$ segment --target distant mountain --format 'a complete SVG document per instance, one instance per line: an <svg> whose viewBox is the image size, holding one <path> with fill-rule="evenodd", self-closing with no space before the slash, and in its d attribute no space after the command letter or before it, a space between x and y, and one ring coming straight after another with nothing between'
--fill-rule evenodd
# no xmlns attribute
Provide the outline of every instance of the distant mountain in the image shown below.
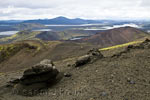
<svg viewBox="0 0 150 100"><path fill-rule="evenodd" d="M57 24L70 25L74 25L85 24L89 24L104 23L109 23L107 22L112 23L120 23L120 21L110 20L89 20L78 18L76 18L72 19L61 16L59 17L58 17L50 19L40 19L26 20L0 20L0 25L13 25L23 23L32 23L47 24L52 24L59 25Z"/></svg>
<svg viewBox="0 0 150 100"><path fill-rule="evenodd" d="M33 23L48 24L63 24L67 25L68 23L68 25L83 24L98 23L100 23L104 21L105 20L86 20L78 18L74 19L70 19L65 17L60 16L62 17L58 17L51 19L45 19L31 20L24 21L23 23Z"/></svg>
<svg viewBox="0 0 150 100"><path fill-rule="evenodd" d="M0 25L13 25L23 23L32 23L47 24L54 24L59 25L57 24L72 25L87 24L91 24L106 23L104 24L108 23L107 24L109 23L109 25L118 25L132 23L138 24L142 25L140 24L145 24L149 23L148 19L147 21L139 20L124 20L108 19L103 20L105 19L95 20L97 19L93 20L95 19L87 19L75 18L73 19L67 18L63 16L60 16L55 18L49 19L40 19L24 20L0 20Z"/></svg>
<svg viewBox="0 0 150 100"><path fill-rule="evenodd" d="M107 19L103 20L105 19L98 20L94 19L85 19L77 18L71 19L63 16L59 16L61 17L58 17L50 19L40 19L24 20L0 20L0 26L6 25L10 26L9 27L17 24L26 23L46 24L44 25L48 24L59 25L73 25L88 24L104 24L115 25L119 25L132 23L141 25L142 24L149 23L147 22L144 21L144 22L140 20L136 21L137 20L123 20Z"/></svg>
<svg viewBox="0 0 150 100"><path fill-rule="evenodd" d="M17 23L5 24L7 23L3 24L0 24L0 32L3 31L16 31L29 30L43 29L49 28L47 26L37 23L23 23L19 22L21 23Z"/></svg>
<svg viewBox="0 0 150 100"><path fill-rule="evenodd" d="M0 24L9 25L14 24L18 24L24 21L25 20L0 20Z"/></svg>
<svg viewBox="0 0 150 100"><path fill-rule="evenodd" d="M19 31L26 30L31 30L38 29L47 28L47 27L41 24L35 23L19 23L21 24L17 24L13 26L12 27Z"/></svg>
<svg viewBox="0 0 150 100"><path fill-rule="evenodd" d="M109 30L102 32L100 32L96 34L86 38L80 40L81 43L81 41L84 42L88 42L94 44L95 44L106 47L106 46L110 46L115 45L126 43L132 41L136 41L134 40L142 38L149 35L145 32L135 28L129 27L120 27L122 28L117 28Z"/></svg>

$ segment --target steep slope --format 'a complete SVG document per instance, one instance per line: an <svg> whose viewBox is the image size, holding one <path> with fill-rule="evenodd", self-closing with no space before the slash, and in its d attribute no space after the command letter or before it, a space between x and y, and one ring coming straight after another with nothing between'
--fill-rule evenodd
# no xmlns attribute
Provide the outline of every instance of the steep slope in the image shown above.
<svg viewBox="0 0 150 100"><path fill-rule="evenodd" d="M0 39L1 38L9 37L7 35L0 35Z"/></svg>
<svg viewBox="0 0 150 100"><path fill-rule="evenodd" d="M37 63L38 62L48 56L49 56L50 51L54 48L56 48L54 47L62 42L57 41L45 42L37 40L29 40L27 41L22 41L14 43L2 45L0 45L0 54L3 54L1 55L0 56L0 71L2 72L9 71L13 71L24 68L28 66L30 66Z"/></svg>
<svg viewBox="0 0 150 100"><path fill-rule="evenodd" d="M79 41L86 42L88 42L94 44L96 44L104 47L109 46L120 44L121 44L129 42L142 38L146 36L147 36L149 35L145 32L135 28L129 27L120 27L122 28L118 28L109 30L102 32L100 32L94 35L87 38L85 38Z"/></svg>
<svg viewBox="0 0 150 100"><path fill-rule="evenodd" d="M35 36L35 38L38 38L42 40L48 40L46 41L55 40L60 40L60 38L57 32L53 32L49 31L50 32L46 31L45 32L41 32L41 33Z"/></svg>
<svg viewBox="0 0 150 100"><path fill-rule="evenodd" d="M0 45L0 63L6 60L12 56L14 55L21 50L25 48L28 48L29 50L32 49L37 49L37 47L35 46L31 46L30 44L26 43L18 43L14 44L2 45Z"/></svg>
<svg viewBox="0 0 150 100"><path fill-rule="evenodd" d="M63 60L61 61L55 62L56 66L56 68L60 70L62 72L68 73L72 76L68 77L64 77L59 83L47 90L43 91L42 92L42 93L32 97L28 97L22 96L12 94L12 92L3 87L1 87L0 94L1 94L0 98L4 99L8 100L7 99L11 98L11 100L16 100L16 99L20 100L25 100L28 98L28 100L38 100L36 99L43 100L149 100L150 98L150 66L149 68L150 62L150 40L148 40L144 42L137 45L139 46L129 46L124 50L127 51L118 56L111 56L103 58L98 60L94 63L92 63L79 67L81 68L68 67L66 63L70 63L70 60L67 62ZM0 75L0 86L4 86L1 84L6 84L6 82L11 79L10 78L19 76L23 75L19 72L17 73L9 73L5 75ZM117 55L121 53L118 53L114 55Z"/></svg>
<svg viewBox="0 0 150 100"><path fill-rule="evenodd" d="M5 38L5 37L0 39L0 44L9 43L18 41L27 40L40 40L38 39L45 40L50 40L48 41L53 40L59 40L60 38L57 32L47 31L37 31L23 30L25 31L21 31L11 36L9 36Z"/></svg>
<svg viewBox="0 0 150 100"><path fill-rule="evenodd" d="M76 57L84 54L85 52L94 47L93 45L89 45L84 43L82 44L71 42L70 42L50 41L46 42L39 40L26 40L18 42L17 42L10 44L0 45L0 54L2 49L1 48L4 48L4 54L2 55L0 55L0 60L2 59L2 61L0 61L0 74L2 72L6 72L19 70L23 68L27 68L31 66L32 65L37 63L43 59L47 59L45 58L51 59L54 61L56 61ZM78 54L74 51L77 50L78 52Z"/></svg>
<svg viewBox="0 0 150 100"><path fill-rule="evenodd" d="M21 31L13 35L6 37L0 39L0 44L9 43L11 43L17 41L27 40L31 40L35 39L35 36L41 32L36 31L24 30L25 31Z"/></svg>
<svg viewBox="0 0 150 100"><path fill-rule="evenodd" d="M64 31L57 32L55 31L38 31L24 30L25 31L21 31L16 34L13 34L15 35L5 37L4 35L4 37L0 37L0 44L9 43L17 41L28 40L35 40L39 39L48 41L57 40L66 40L79 36L88 36L92 34L92 33L89 32L89 33L77 31L66 31L68 30Z"/></svg>

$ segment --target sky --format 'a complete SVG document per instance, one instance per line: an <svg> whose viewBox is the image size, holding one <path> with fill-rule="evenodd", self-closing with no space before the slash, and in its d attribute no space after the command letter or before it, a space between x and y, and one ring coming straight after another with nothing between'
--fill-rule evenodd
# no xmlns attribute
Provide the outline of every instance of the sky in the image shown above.
<svg viewBox="0 0 150 100"><path fill-rule="evenodd" d="M150 0L0 0L0 20L18 20L37 19L43 19L48 18L48 19L60 16L64 16L70 18L75 18L94 19L140 19L150 19Z"/></svg>

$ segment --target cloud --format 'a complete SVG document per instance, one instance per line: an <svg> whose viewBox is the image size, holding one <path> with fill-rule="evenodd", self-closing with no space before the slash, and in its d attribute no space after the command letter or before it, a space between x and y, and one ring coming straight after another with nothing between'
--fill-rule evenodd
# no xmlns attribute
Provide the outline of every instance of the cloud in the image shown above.
<svg viewBox="0 0 150 100"><path fill-rule="evenodd" d="M1 1L0 6L0 18L1 20L6 19L4 20L11 19L32 19L47 18L51 18L59 16L65 16L71 18L75 18L77 17L91 19L137 19L147 19L150 15L149 10L150 12L150 6L149 8L150 2L149 0L27 0L3 0L5 1L0 0Z"/></svg>
<svg viewBox="0 0 150 100"><path fill-rule="evenodd" d="M148 0L141 0L141 6L146 7L150 7L150 1Z"/></svg>

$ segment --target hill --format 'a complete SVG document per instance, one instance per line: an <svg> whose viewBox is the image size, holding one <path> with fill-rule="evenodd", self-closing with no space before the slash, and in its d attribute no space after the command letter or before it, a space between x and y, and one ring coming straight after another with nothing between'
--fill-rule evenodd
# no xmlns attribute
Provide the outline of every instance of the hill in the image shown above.
<svg viewBox="0 0 150 100"><path fill-rule="evenodd" d="M68 40L75 37L86 36L88 36L95 33L88 31L90 32L84 31L68 30L56 32L57 31L38 31L25 30L21 31L11 36L4 37L6 36L0 37L0 44L9 43L15 42L15 41L30 40L40 40L38 39L47 41L60 40Z"/></svg>
<svg viewBox="0 0 150 100"><path fill-rule="evenodd" d="M93 48L93 45L91 45L83 43L68 42L52 41L46 42L39 40L23 40L25 41L14 42L16 43L6 44L0 45L0 53L3 52L4 54L4 56L1 55L0 58L0 72L11 71L19 70L21 66L21 68L25 68L28 66L30 66L37 63L41 60L45 58L51 59L55 61L66 59L79 56L84 54L84 52L89 50L89 49ZM75 51L76 50L78 50L79 51L77 55Z"/></svg>
<svg viewBox="0 0 150 100"><path fill-rule="evenodd" d="M98 45L105 47L115 45L126 43L137 40L138 39L145 38L143 37L149 36L148 33L145 32L141 30L135 28L129 27L120 27L122 28L117 28L109 30L102 32L100 32L96 34L89 37L85 38L81 40L80 39L80 43L82 40L82 42L86 42Z"/></svg>
<svg viewBox="0 0 150 100"><path fill-rule="evenodd" d="M46 32L41 32L41 33L35 36L35 38L38 38L42 40L48 40L46 41L55 40L60 40L60 38L57 32L52 32L44 31Z"/></svg>
<svg viewBox="0 0 150 100"><path fill-rule="evenodd" d="M150 40L147 39L146 41L138 43L139 44L122 47L122 50L117 49L118 52L112 55L106 55L107 53L111 54L115 49L108 50L102 52L104 57L92 63L89 63L76 68L74 66L70 66L70 64L73 64L76 59L81 56L86 54L90 49L87 44L72 43L66 42L60 43L56 42L50 43L45 43L37 41L22 41L34 45L42 46L40 50L36 55L32 55L36 49L30 51L25 48L20 51L11 58L5 61L0 64L1 69L0 80L0 98L6 100L10 98L13 100L20 99L25 100L29 97L29 100L38 100L36 99L43 100L75 100L73 99L82 100L101 100L99 99L106 100L134 100L132 99L141 100L149 100L150 86L150 67L149 69L150 61L149 59L150 55ZM54 63L59 71L65 73L70 76L64 76L62 80L58 83L48 89L44 91L40 94L30 97L23 96L12 94L11 88L4 85L12 78L23 76L22 75L23 71L33 65L45 59L51 59L55 58ZM58 54L63 54L62 57ZM47 48L43 48L45 45Z"/></svg>

